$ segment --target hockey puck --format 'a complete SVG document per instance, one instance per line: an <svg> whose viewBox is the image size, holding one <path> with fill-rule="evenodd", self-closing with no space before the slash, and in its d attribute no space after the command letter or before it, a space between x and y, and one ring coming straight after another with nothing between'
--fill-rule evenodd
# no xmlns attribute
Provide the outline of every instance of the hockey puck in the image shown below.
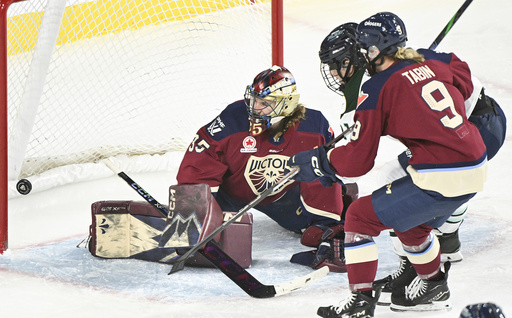
<svg viewBox="0 0 512 318"><path fill-rule="evenodd" d="M19 193L23 195L26 195L30 193L32 189L32 185L29 180L25 179L22 179L17 182L16 188Z"/></svg>

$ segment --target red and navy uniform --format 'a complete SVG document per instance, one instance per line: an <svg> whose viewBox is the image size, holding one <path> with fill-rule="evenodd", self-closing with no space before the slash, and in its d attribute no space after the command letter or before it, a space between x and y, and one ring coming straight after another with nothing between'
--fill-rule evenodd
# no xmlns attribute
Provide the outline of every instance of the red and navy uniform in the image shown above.
<svg viewBox="0 0 512 318"><path fill-rule="evenodd" d="M178 184L193 183L205 183L210 186L223 210L239 209L248 203L283 176L290 156L329 142L334 136L327 120L318 110L306 109L305 117L289 129L276 141L271 133L267 130L256 136L249 135L249 122L245 102L241 100L231 104L217 117L198 131L184 157L177 175ZM340 222L343 208L341 186L338 184L325 189L318 180L311 183L291 181L277 193L266 197L256 208L266 214L287 229L294 230L305 228L313 224L334 224Z"/></svg>
<svg viewBox="0 0 512 318"><path fill-rule="evenodd" d="M354 117L355 127L348 144L329 151L330 162L339 175L350 177L363 175L373 167L381 136L389 135L403 143L412 153L406 170L408 174L353 202L347 210L344 229L347 235L362 235L364 239L354 239L344 245L350 289L363 290L371 288L377 268L378 255L375 242L363 236L376 237L381 231L392 228L404 245L417 247L430 241L428 248L417 253L407 253L419 276L427 279L438 272L440 258L438 241L430 238L431 230L442 225L458 207L471 199L477 192L482 190L487 170L487 158L486 149L478 129L467 120L464 102L473 93L470 68L454 54L439 53L429 50L421 50L426 60L420 63L409 60L399 60L385 70L374 75L362 85Z"/></svg>
<svg viewBox="0 0 512 318"><path fill-rule="evenodd" d="M486 148L476 127L466 119L464 101L472 94L473 90L470 71L467 65L453 54L439 53L429 50L421 50L426 62L418 63L410 60L397 62L387 69L374 75L371 79L362 85L354 118L355 126L350 142L345 146L336 148L329 153L330 161L339 175L349 177L360 176L368 172L373 167L381 136L389 135L401 141L412 153L408 169L415 184L421 189L436 191L447 197L452 197L481 191L486 174Z"/></svg>

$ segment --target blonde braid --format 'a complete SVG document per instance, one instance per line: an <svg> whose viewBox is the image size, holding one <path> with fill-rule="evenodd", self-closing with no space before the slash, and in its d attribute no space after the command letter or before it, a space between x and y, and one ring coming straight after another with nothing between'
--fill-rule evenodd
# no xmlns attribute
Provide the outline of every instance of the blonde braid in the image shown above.
<svg viewBox="0 0 512 318"><path fill-rule="evenodd" d="M303 104L298 104L298 105L292 114L284 119L283 120L283 128L274 136L274 140L279 140L282 135L291 127L293 126L302 119L305 118L306 109Z"/></svg>

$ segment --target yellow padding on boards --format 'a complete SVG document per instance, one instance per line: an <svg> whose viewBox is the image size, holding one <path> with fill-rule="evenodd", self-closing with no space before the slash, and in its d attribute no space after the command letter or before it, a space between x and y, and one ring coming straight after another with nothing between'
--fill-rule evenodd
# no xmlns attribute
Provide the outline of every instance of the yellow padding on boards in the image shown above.
<svg viewBox="0 0 512 318"><path fill-rule="evenodd" d="M214 2L205 0L99 0L70 6L65 9L56 44L60 45L84 39L96 37L108 34L114 34L126 30L135 30L150 25L157 25L161 23L191 19L196 16L230 8L237 6L250 4L254 2L250 0L218 0ZM32 12L10 17L8 21L8 54L12 55L33 50L35 45L44 12Z"/></svg>
<svg viewBox="0 0 512 318"><path fill-rule="evenodd" d="M364 263L365 262L376 261L378 258L378 248L374 241L364 244L352 247L345 247L345 252L346 264Z"/></svg>
<svg viewBox="0 0 512 318"><path fill-rule="evenodd" d="M433 239L427 250L421 253L411 253L406 251L408 259L409 259L411 263L416 264L424 264L428 263L432 261L436 258L438 254L440 249L440 245L436 235L432 235Z"/></svg>

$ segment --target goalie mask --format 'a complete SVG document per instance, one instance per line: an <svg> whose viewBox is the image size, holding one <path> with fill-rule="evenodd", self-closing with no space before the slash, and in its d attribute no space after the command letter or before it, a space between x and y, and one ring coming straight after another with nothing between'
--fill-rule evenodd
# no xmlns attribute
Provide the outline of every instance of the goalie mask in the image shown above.
<svg viewBox="0 0 512 318"><path fill-rule="evenodd" d="M337 27L331 31L321 44L319 55L321 62L320 68L322 76L327 87L338 94L343 96L343 90L350 77L360 69L365 66L365 59L362 53L360 52L356 42L356 33L357 23L346 23Z"/></svg>
<svg viewBox="0 0 512 318"><path fill-rule="evenodd" d="M278 66L274 66L258 74L254 79L252 84L247 86L244 97L249 117L251 135L259 135L271 125L271 121L276 118L290 116L297 107L300 94L297 92L295 79L288 69Z"/></svg>

